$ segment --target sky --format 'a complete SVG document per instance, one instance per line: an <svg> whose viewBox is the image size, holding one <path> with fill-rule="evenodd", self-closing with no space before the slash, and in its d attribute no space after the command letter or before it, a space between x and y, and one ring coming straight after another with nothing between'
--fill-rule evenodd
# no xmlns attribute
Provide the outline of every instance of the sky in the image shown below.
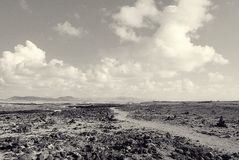
<svg viewBox="0 0 239 160"><path fill-rule="evenodd" d="M0 7L0 98L5 98L13 96L42 96L47 97L70 96L85 98L99 97L103 98L124 97L132 97L144 99L163 100L239 100L239 76L238 72L239 48L239 23L238 19L239 13L239 0L233 0L109 0L4 0L0 0Z"/></svg>

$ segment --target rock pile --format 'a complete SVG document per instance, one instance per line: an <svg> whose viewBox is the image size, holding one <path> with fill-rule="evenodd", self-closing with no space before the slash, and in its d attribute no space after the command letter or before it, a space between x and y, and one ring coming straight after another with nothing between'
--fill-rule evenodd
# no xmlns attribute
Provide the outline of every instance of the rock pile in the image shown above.
<svg viewBox="0 0 239 160"><path fill-rule="evenodd" d="M221 116L217 124L215 125L218 127L223 127L227 128L227 126L225 122L225 121L222 116Z"/></svg>

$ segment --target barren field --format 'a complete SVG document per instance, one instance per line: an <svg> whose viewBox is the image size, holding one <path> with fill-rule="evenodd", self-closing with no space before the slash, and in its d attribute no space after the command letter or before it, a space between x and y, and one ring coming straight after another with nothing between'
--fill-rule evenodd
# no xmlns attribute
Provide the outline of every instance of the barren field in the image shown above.
<svg viewBox="0 0 239 160"><path fill-rule="evenodd" d="M161 102L155 102L153 103L129 104L125 105L107 104L76 105L68 104L10 104L0 104L0 159L11 159L30 160L34 159L43 160L51 160L55 159L60 160L68 159L77 160L85 159L92 160L145 160L162 159L169 160L173 159L182 160L239 160L239 108L237 103L221 102L206 102L202 103L190 102L165 103Z"/></svg>
<svg viewBox="0 0 239 160"><path fill-rule="evenodd" d="M186 126L200 133L208 135L231 139L234 141L239 141L239 103L235 102L190 102L160 103L148 103L137 105L131 105L120 108L130 113L129 114L129 117L140 120L151 121L158 121L169 124L180 126ZM225 122L225 126L218 124L221 116Z"/></svg>

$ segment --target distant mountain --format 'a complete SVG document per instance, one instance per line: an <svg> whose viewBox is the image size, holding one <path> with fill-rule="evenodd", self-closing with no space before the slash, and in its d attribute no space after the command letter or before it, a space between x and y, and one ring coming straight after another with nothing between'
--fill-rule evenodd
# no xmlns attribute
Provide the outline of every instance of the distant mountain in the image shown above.
<svg viewBox="0 0 239 160"><path fill-rule="evenodd" d="M59 97L57 98L43 97L27 96L15 96L11 97L5 100L10 101L76 101L80 99L76 98L75 98L71 96Z"/></svg>

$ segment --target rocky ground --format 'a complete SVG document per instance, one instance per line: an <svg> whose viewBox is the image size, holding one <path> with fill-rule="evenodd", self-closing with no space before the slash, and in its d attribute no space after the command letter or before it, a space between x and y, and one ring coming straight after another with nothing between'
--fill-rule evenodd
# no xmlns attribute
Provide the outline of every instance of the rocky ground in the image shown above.
<svg viewBox="0 0 239 160"><path fill-rule="evenodd" d="M129 112L130 114L129 116L135 119L150 121L158 121L175 125L183 126L187 126L194 129L196 131L203 134L220 137L221 138L228 138L239 142L239 102L215 102L207 101L205 102L173 102L175 103L162 102L146 103L129 105L127 106L121 107L121 109Z"/></svg>
<svg viewBox="0 0 239 160"><path fill-rule="evenodd" d="M203 145L196 144L188 138L181 136L176 136L170 133L164 132L154 129L144 128L136 126L127 125L128 121L119 121L110 107L116 107L129 111L130 115L136 118L141 118L135 114L144 111L142 119L148 119L143 116L149 115L144 108L133 112L133 106L128 106L102 105L93 105L85 106L62 104L58 104L30 105L30 107L20 104L1 104L0 117L0 159L11 159L30 160L34 159L43 160L54 160L52 159L62 160L66 159L79 160L83 159L94 160L143 160L159 159L196 160L234 160L239 159L238 153L225 153ZM155 117L156 113L151 115ZM191 111L188 115L192 114Z"/></svg>

